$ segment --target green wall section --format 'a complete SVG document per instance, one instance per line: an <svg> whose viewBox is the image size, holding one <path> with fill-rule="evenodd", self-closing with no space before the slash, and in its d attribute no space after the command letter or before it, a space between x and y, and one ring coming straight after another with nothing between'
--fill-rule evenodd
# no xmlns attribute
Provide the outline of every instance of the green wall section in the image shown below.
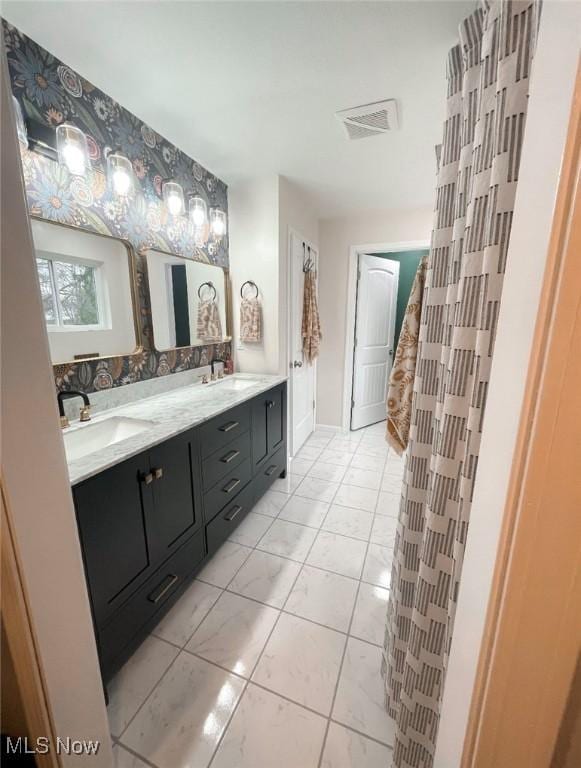
<svg viewBox="0 0 581 768"><path fill-rule="evenodd" d="M409 297L416 272L421 258L429 252L427 248L422 250L398 252L380 253L374 253L373 255L399 262L400 266L397 300L395 334L395 347L397 347L400 332Z"/></svg>

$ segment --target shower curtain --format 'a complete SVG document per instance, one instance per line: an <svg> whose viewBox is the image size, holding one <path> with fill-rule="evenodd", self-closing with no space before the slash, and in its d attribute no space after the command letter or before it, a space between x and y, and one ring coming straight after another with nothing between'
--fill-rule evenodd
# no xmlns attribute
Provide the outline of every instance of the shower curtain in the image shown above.
<svg viewBox="0 0 581 768"><path fill-rule="evenodd" d="M534 0L487 0L459 26L459 43L450 52L447 64L447 116L444 127L437 182L434 229L428 262L413 393L410 437L405 468L388 607L383 665L387 710L396 722L393 764L396 768L430 768L433 763L444 678L450 649L486 399L512 219L527 104L530 70L537 30L539 6Z"/></svg>

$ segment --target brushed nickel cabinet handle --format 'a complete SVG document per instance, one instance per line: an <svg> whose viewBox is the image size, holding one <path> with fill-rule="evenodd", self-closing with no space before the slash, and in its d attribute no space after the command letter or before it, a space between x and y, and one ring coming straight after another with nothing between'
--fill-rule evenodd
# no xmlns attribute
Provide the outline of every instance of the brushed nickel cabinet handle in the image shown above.
<svg viewBox="0 0 581 768"><path fill-rule="evenodd" d="M232 421L223 426L219 428L219 431L225 432L226 433L239 426L239 422L235 421Z"/></svg>
<svg viewBox="0 0 581 768"><path fill-rule="evenodd" d="M168 574L158 587L149 594L147 599L153 603L158 603L161 599L168 591L178 580L178 576L174 574Z"/></svg>
<svg viewBox="0 0 581 768"><path fill-rule="evenodd" d="M265 473L266 476L270 476L276 471L277 467L277 465L276 464L268 467Z"/></svg>
<svg viewBox="0 0 581 768"><path fill-rule="evenodd" d="M150 471L149 473L142 473L140 477L141 481L145 483L147 485L151 484L154 478L153 479L153 475Z"/></svg>
<svg viewBox="0 0 581 768"><path fill-rule="evenodd" d="M232 479L229 484L228 484L222 488L222 491L228 494L229 494L241 483L240 479Z"/></svg>
<svg viewBox="0 0 581 768"><path fill-rule="evenodd" d="M157 480L162 478L163 476L163 468L159 467L161 468L156 468L152 470L155 479Z"/></svg>
<svg viewBox="0 0 581 768"><path fill-rule="evenodd" d="M266 403L266 404L269 409L273 407L275 404L275 402L271 400L267 400Z"/></svg>
<svg viewBox="0 0 581 768"><path fill-rule="evenodd" d="M225 521L230 522L234 520L238 514L242 511L243 507L239 506L240 505L235 505L229 515L225 517L224 518Z"/></svg>
<svg viewBox="0 0 581 768"><path fill-rule="evenodd" d="M240 450L232 450L221 458L220 461L224 463L228 463L230 462L240 454Z"/></svg>

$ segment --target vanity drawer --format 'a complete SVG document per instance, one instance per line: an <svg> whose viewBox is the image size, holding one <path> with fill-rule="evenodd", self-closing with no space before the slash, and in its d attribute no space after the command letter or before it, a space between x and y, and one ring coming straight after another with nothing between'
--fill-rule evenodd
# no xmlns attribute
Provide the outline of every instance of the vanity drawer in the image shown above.
<svg viewBox="0 0 581 768"><path fill-rule="evenodd" d="M202 458L205 459L219 449L225 446L235 438L241 435L249 429L250 423L250 410L247 402L219 416L214 418L199 428L199 439L201 450Z"/></svg>
<svg viewBox="0 0 581 768"><path fill-rule="evenodd" d="M236 528L253 506L254 498L254 489L253 484L248 484L238 495L235 500L230 503L219 513L214 518L210 524L206 526L207 544L207 548L210 555L216 551L222 542L226 540L231 533Z"/></svg>
<svg viewBox="0 0 581 768"><path fill-rule="evenodd" d="M164 563L116 613L108 623L97 629L100 649L100 659L104 677L109 677L111 670L115 668L118 658L123 655L124 649L141 630L146 623L153 620L158 611L163 616L163 608L173 595L184 587L190 575L205 556L205 546L204 533L201 531L191 538Z"/></svg>
<svg viewBox="0 0 581 768"><path fill-rule="evenodd" d="M276 452L266 459L259 471L255 477L254 484L256 491L255 498L257 501L260 497L281 474L286 468L286 444L283 444Z"/></svg>
<svg viewBox="0 0 581 768"><path fill-rule="evenodd" d="M247 431L242 435L220 448L208 458L203 461L202 468L202 477L204 490L207 491L213 487L219 480L238 466L241 462L250 457L250 433Z"/></svg>
<svg viewBox="0 0 581 768"><path fill-rule="evenodd" d="M226 476L221 479L213 488L204 495L205 520L207 525L222 508L236 497L239 492L244 488L251 478L251 463L249 458L247 458Z"/></svg>

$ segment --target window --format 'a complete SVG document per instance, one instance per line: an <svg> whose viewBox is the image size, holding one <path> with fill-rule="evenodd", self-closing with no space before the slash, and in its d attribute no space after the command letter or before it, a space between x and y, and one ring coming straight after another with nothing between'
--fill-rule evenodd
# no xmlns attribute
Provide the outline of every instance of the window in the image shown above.
<svg viewBox="0 0 581 768"><path fill-rule="evenodd" d="M42 300L46 323L50 326L75 328L91 326L103 327L101 290L99 271L100 265L94 265L43 256L36 259Z"/></svg>

